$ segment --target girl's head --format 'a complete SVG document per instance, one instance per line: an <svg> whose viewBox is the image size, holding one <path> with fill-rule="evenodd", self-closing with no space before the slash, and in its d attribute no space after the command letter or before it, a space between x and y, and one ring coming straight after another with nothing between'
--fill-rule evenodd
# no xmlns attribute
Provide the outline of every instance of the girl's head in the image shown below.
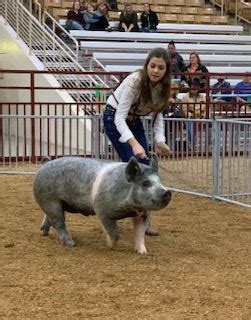
<svg viewBox="0 0 251 320"><path fill-rule="evenodd" d="M199 57L198 53L194 52L192 52L191 54L190 52L189 60L190 64L196 64L200 65L201 63L200 57Z"/></svg>
<svg viewBox="0 0 251 320"><path fill-rule="evenodd" d="M125 3L124 7L124 11L127 13L130 13L132 10L132 4L130 3Z"/></svg>
<svg viewBox="0 0 251 320"><path fill-rule="evenodd" d="M149 54L145 62L144 66L144 70L146 73L151 83L154 85L159 82L168 75L169 78L170 72L169 68L170 64L170 63L167 51L165 49L161 48L154 48Z"/></svg>
<svg viewBox="0 0 251 320"><path fill-rule="evenodd" d="M87 8L87 12L93 12L94 11L94 7L92 5L88 3L86 7Z"/></svg>
<svg viewBox="0 0 251 320"><path fill-rule="evenodd" d="M80 8L80 2L78 1L74 1L73 4L73 10L79 10Z"/></svg>
<svg viewBox="0 0 251 320"><path fill-rule="evenodd" d="M164 108L169 98L170 92L170 65L169 56L167 52L164 48L154 48L149 54L146 60L143 68L141 71L141 75L142 75L140 84L141 96L142 101L148 104L150 101L154 105L157 101L152 101L151 92L151 88L159 84L161 86L160 97L158 97L158 110L154 110L160 112Z"/></svg>

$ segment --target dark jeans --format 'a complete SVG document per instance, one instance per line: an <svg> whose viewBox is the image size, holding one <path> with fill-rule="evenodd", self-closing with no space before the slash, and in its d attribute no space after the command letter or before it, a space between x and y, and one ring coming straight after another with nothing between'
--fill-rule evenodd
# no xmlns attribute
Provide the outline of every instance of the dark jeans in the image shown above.
<svg viewBox="0 0 251 320"><path fill-rule="evenodd" d="M113 114L108 111L104 111L103 119L104 123L104 129L106 134L109 138L116 151L123 162L128 162L131 157L134 156L131 146L127 142L122 144L119 140L120 136L121 136L116 127L114 122L114 118L115 114ZM141 145L145 150L147 157L148 155L148 144L146 138L145 133L142 122L139 118L133 121L127 121L127 124L136 139ZM144 159L136 158L140 162L149 165L149 159Z"/></svg>

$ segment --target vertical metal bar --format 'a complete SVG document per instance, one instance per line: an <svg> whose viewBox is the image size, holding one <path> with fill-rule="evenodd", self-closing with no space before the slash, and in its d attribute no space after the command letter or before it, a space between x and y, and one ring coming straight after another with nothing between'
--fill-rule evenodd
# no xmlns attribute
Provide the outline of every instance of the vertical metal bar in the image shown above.
<svg viewBox="0 0 251 320"><path fill-rule="evenodd" d="M218 186L219 178L219 167L220 147L220 134L219 127L216 119L212 120L212 179L213 183L212 190L212 197L214 198L219 195L219 184Z"/></svg>

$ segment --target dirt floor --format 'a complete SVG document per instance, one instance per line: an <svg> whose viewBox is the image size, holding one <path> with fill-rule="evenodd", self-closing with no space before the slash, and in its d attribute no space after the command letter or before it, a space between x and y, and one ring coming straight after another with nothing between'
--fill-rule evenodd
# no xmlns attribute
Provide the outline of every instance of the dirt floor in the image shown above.
<svg viewBox="0 0 251 320"><path fill-rule="evenodd" d="M74 248L65 248L59 243L56 233L52 230L49 237L42 237L39 232L39 227L42 217L41 211L32 198L32 176L14 176L0 175L0 302L0 319L145 319L234 319L251 320L251 210L231 204L174 193L171 203L167 208L153 215L152 222L160 231L160 237L146 238L147 256L134 253L132 228L130 220L120 222L121 236L118 249L114 251L107 248L104 235L96 217L85 217L78 215L67 215L68 227L77 244Z"/></svg>

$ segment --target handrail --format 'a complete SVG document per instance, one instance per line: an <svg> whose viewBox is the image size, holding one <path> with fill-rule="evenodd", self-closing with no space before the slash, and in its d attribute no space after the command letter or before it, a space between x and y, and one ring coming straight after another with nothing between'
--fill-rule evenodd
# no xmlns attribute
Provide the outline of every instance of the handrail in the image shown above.
<svg viewBox="0 0 251 320"><path fill-rule="evenodd" d="M71 51L74 55L76 60L78 61L79 55L79 44L77 40L64 28L60 25L58 21L50 14L46 11L43 12L42 20L42 24L46 30L50 32L53 36L55 39L56 37L58 41L61 42L65 45L65 44L56 34L56 27L60 29L64 35L65 34L75 45L75 54L72 50L72 49L67 46L69 51ZM50 19L52 23L52 28L48 27L48 26L46 23L46 18Z"/></svg>
<svg viewBox="0 0 251 320"><path fill-rule="evenodd" d="M17 35L27 46L30 54L34 54L44 65L45 69L50 70L63 70L67 68L67 70L84 72L86 71L82 65L76 60L76 53L67 46L58 36L54 35L45 28L29 11L22 3L22 0L2 0L2 4L0 9L6 24L8 24L16 31ZM95 74L93 75L73 75L70 77L66 75L65 76L61 75L57 79L61 85L64 84L64 86L71 87L80 82L84 88L86 84L91 83L94 85L100 85L107 86L106 81ZM83 96L85 101L93 98L90 96Z"/></svg>

